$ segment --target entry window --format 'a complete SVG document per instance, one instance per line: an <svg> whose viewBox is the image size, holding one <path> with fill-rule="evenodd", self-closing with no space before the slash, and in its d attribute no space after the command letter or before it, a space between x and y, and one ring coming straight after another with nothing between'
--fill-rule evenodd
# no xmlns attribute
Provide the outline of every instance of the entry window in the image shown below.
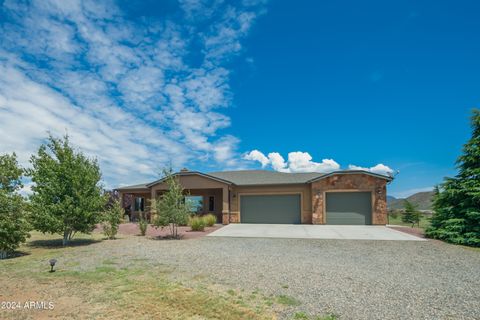
<svg viewBox="0 0 480 320"><path fill-rule="evenodd" d="M137 197L135 198L134 207L134 211L139 211L143 212L144 210L145 199L142 197Z"/></svg>
<svg viewBox="0 0 480 320"><path fill-rule="evenodd" d="M208 201L209 207L209 212L211 212L215 211L215 197L213 196L209 196L209 203Z"/></svg>
<svg viewBox="0 0 480 320"><path fill-rule="evenodd" d="M189 203L191 203L190 204L192 208L192 212L199 213L203 211L203 197L201 196L185 196L185 201Z"/></svg>

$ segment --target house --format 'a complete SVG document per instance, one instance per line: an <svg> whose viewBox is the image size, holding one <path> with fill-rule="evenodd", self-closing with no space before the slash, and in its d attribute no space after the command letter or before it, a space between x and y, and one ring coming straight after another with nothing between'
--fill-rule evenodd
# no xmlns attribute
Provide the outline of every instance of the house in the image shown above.
<svg viewBox="0 0 480 320"><path fill-rule="evenodd" d="M387 220L386 185L392 181L392 177L359 170L350 170L327 173L286 173L262 170L248 170L215 172L205 173L183 169L175 175L185 190L187 199L193 203L199 213L214 213L217 217L217 221L224 224L235 223L307 224L385 225ZM133 218L143 212L148 214L148 201L159 196L167 189L164 179L149 183L118 188L123 206Z"/></svg>

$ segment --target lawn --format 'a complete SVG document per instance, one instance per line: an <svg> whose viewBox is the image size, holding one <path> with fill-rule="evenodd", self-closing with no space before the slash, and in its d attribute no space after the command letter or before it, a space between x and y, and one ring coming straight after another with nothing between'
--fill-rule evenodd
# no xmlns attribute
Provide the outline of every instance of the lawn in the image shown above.
<svg viewBox="0 0 480 320"><path fill-rule="evenodd" d="M154 266L146 265L142 259L130 259L128 267L117 265L115 257L106 257L93 263L88 261L88 267L71 261L72 256L85 255L86 261L90 251L109 244L109 240L103 240L99 234L77 236L70 247L64 248L60 246L61 240L56 237L34 233L28 243L21 248L22 256L0 261L0 282L1 286L0 301L5 302L11 301L18 302L22 307L16 310L6 310L6 304L0 311L0 319L70 318L74 319L95 318L105 318L124 319L128 318L161 319L275 319L274 303L271 299L257 295L243 296L237 293L233 299L232 294L222 289L196 279L187 284L173 281L167 275L172 271L162 265ZM29 301L53 303L53 310L39 310L25 309L24 304ZM57 266L55 272L50 274L48 260L53 257L66 262Z"/></svg>
<svg viewBox="0 0 480 320"><path fill-rule="evenodd" d="M399 214L395 217L391 217L393 216L391 215L388 216L388 224L395 225L407 226L412 227L411 223L406 223L402 221L402 216L403 215ZM426 229L430 224L430 216L422 215L418 226L416 223L414 227L417 227L421 229Z"/></svg>
<svg viewBox="0 0 480 320"><path fill-rule="evenodd" d="M3 304L0 309L0 319L44 319L56 318L87 319L97 318L108 319L241 319L277 319L277 314L284 309L299 304L294 298L284 295L280 296L264 295L256 288L251 291L214 284L207 277L185 274L181 280L171 277L175 270L167 263L160 263L138 257L131 249L121 250L125 244L134 242L143 238L132 235L121 235L119 240L104 240L101 234L78 235L69 247L62 247L60 237L34 232L28 242L20 248L18 257L0 260L0 300ZM143 240L148 242L163 241L168 248L179 242L173 240ZM58 260L54 273L50 271L49 261L52 257ZM179 240L186 243L200 240ZM12 304L6 302L14 302L16 309L12 310ZM49 303L53 303L53 309L49 309ZM310 319L324 319L316 316ZM30 305L32 301L38 303Z"/></svg>

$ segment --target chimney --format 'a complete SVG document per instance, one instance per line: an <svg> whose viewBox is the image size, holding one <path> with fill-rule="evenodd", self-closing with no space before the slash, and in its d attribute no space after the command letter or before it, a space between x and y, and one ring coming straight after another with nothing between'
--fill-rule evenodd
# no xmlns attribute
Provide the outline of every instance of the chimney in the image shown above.
<svg viewBox="0 0 480 320"><path fill-rule="evenodd" d="M179 171L182 172L187 172L190 171L186 168L183 168Z"/></svg>

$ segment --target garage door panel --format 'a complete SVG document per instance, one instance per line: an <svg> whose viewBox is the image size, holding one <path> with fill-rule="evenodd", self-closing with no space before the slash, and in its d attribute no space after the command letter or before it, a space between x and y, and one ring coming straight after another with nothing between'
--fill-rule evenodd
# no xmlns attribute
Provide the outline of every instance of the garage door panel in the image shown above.
<svg viewBox="0 0 480 320"><path fill-rule="evenodd" d="M300 195L244 195L240 197L240 214L242 223L291 224L301 223L301 217Z"/></svg>
<svg viewBox="0 0 480 320"><path fill-rule="evenodd" d="M371 225L371 192L328 192L326 198L326 224L347 225Z"/></svg>

